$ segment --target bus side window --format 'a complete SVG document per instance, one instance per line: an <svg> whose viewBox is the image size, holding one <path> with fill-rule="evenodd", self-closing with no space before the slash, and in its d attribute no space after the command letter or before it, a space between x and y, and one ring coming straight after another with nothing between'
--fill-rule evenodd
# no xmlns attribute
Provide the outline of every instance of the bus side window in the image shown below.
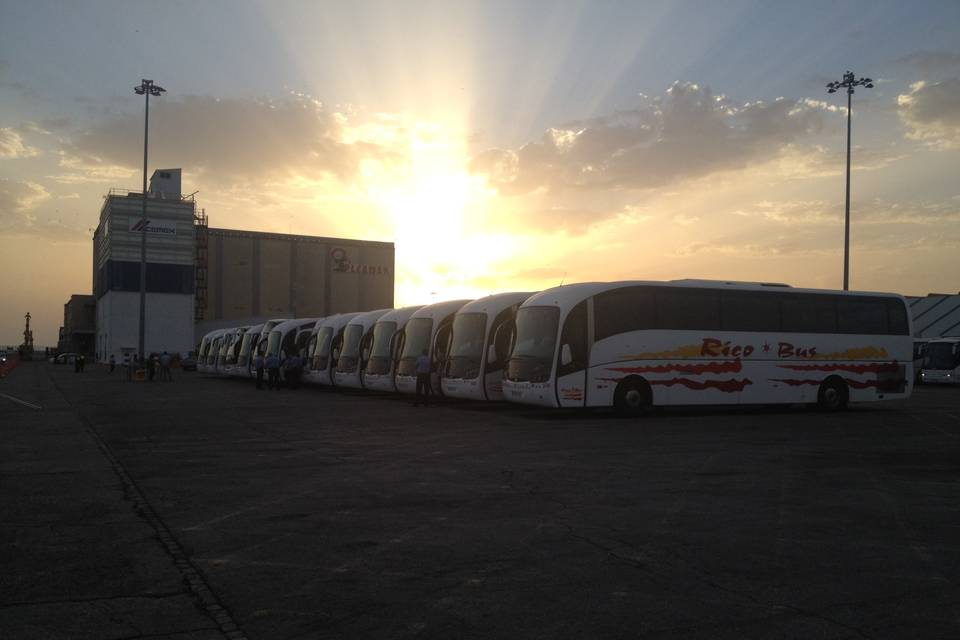
<svg viewBox="0 0 960 640"><path fill-rule="evenodd" d="M488 343L485 372L490 373L495 372L504 368L509 357L510 345L515 328L513 318L516 311L516 306L503 311L495 317L488 339Z"/></svg>
<svg viewBox="0 0 960 640"><path fill-rule="evenodd" d="M561 335L560 346L561 357L558 366L558 377L586 369L588 362L587 327L587 306L585 301L575 306L566 319ZM570 359L566 363L564 355L569 350Z"/></svg>

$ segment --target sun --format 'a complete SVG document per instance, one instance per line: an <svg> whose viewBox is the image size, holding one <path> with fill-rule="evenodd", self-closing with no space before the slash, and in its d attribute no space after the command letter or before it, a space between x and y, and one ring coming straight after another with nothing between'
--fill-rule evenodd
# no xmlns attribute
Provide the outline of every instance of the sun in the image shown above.
<svg viewBox="0 0 960 640"><path fill-rule="evenodd" d="M514 242L506 235L488 233L484 230L483 221L496 195L483 178L470 173L466 137L437 125L418 124L414 129L408 147L407 161L401 168L371 176L368 197L380 207L392 226L396 245L396 297L398 306L462 298L472 298L491 293L487 288L475 286L472 281L479 276L487 274L494 263L503 259L513 250Z"/></svg>

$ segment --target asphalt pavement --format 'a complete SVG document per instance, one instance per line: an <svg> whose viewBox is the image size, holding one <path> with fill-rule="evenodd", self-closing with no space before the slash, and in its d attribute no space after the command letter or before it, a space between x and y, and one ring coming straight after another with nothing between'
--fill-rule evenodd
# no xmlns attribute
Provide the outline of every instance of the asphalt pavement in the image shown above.
<svg viewBox="0 0 960 640"><path fill-rule="evenodd" d="M960 638L960 388L921 388L910 401L861 405L833 415L802 408L673 409L629 421L601 412L552 412L501 405L449 402L427 408L412 408L409 398L312 388L256 392L252 383L177 372L172 383L128 382L96 365L79 375L70 367L26 362L0 384L0 638L634 638Z"/></svg>

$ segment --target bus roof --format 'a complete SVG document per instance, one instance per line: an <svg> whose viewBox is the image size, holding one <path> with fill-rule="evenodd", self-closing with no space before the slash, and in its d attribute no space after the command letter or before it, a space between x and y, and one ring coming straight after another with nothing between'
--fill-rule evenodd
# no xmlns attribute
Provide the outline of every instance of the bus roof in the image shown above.
<svg viewBox="0 0 960 640"><path fill-rule="evenodd" d="M299 329L307 325L312 325L317 322L318 318L300 318L298 319L293 319L284 321L278 324L271 329L271 332L276 331L283 333L289 332L290 330Z"/></svg>
<svg viewBox="0 0 960 640"><path fill-rule="evenodd" d="M445 317L457 311L472 300L467 299L459 300L446 301L424 306L412 314L411 318L419 318L423 317L432 319L440 317Z"/></svg>
<svg viewBox="0 0 960 640"><path fill-rule="evenodd" d="M380 318L393 310L388 308L386 309L381 309L364 312L359 313L350 320L348 324L358 324L364 326L364 327L371 326Z"/></svg>
<svg viewBox="0 0 960 640"><path fill-rule="evenodd" d="M379 318L376 322L395 322L398 326L404 324L414 313L422 308L422 305L414 305L390 311Z"/></svg>
<svg viewBox="0 0 960 640"><path fill-rule="evenodd" d="M526 300L532 296L535 292L506 292L504 293L494 294L471 301L466 304L457 311L458 314L473 313L498 313L502 310L517 304L521 304Z"/></svg>
<svg viewBox="0 0 960 640"><path fill-rule="evenodd" d="M832 290L822 289L804 289L776 284L754 283L713 280L689 280L657 281L624 281L579 283L554 287L533 295L522 306L566 306L575 304L584 299L602 292L630 286L647 286L689 288L705 288L725 290L741 290L775 292L790 294L807 293L842 295L888 296L903 300L903 296L894 293Z"/></svg>
<svg viewBox="0 0 960 640"><path fill-rule="evenodd" d="M319 323L315 326L315 332L317 332L324 327L332 327L337 330L341 329L349 323L355 316L359 315L359 312L352 312L348 313L342 313L326 317L323 322Z"/></svg>

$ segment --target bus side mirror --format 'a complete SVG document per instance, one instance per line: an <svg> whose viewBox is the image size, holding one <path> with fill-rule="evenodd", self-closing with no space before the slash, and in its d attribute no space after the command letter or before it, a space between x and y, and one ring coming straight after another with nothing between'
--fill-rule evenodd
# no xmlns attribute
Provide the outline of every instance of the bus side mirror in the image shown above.
<svg viewBox="0 0 960 640"><path fill-rule="evenodd" d="M561 365L566 366L573 362L572 350L569 344L563 344L561 351Z"/></svg>

